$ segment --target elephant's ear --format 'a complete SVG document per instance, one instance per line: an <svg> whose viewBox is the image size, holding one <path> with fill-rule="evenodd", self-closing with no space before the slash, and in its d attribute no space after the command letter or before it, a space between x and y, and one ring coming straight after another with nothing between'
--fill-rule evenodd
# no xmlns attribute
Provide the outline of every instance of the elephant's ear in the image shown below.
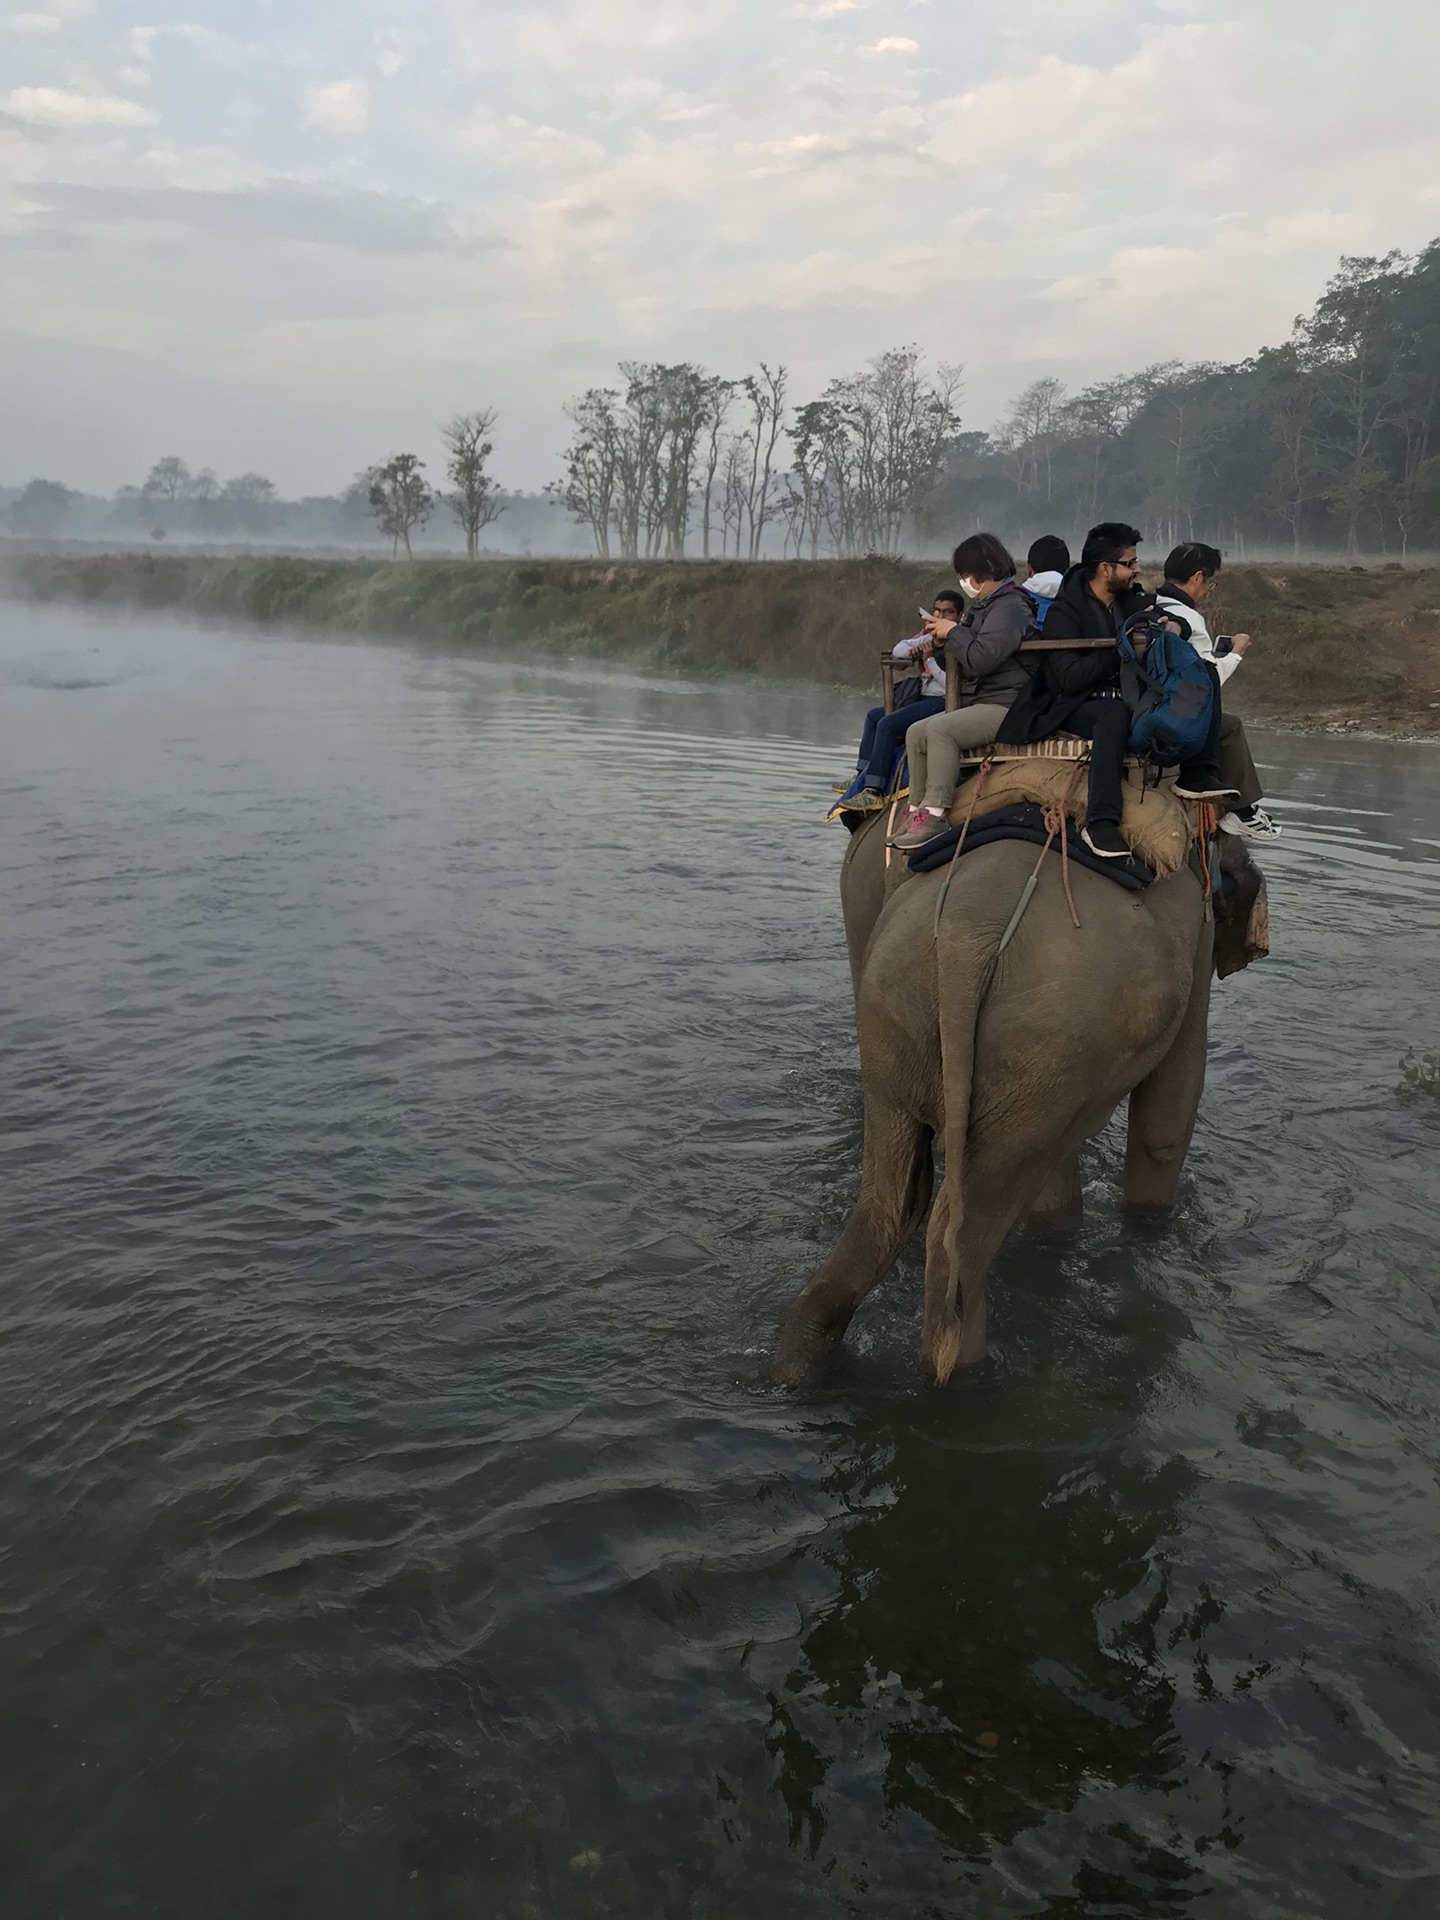
<svg viewBox="0 0 1440 1920"><path fill-rule="evenodd" d="M1223 979L1269 954L1268 897L1263 873L1250 857L1244 841L1237 835L1221 834L1221 871L1232 884L1217 900L1214 951L1214 972Z"/></svg>

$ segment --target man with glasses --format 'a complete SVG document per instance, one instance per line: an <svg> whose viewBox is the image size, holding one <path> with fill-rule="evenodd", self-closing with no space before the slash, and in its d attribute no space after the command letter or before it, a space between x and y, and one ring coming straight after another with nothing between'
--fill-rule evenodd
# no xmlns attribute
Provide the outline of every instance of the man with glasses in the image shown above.
<svg viewBox="0 0 1440 1920"><path fill-rule="evenodd" d="M996 736L1007 744L1030 743L1063 731L1092 740L1084 839L1091 851L1103 858L1128 858L1130 849L1118 831L1122 810L1123 772L1131 715L1121 694L1118 655L1111 646L1041 652L1031 688L1013 703ZM1139 530L1119 521L1095 525L1086 536L1079 564L1068 571L1045 621L1044 640L1114 640L1127 619L1150 602L1139 582ZM1222 799L1212 755L1182 769L1177 789L1194 797Z"/></svg>

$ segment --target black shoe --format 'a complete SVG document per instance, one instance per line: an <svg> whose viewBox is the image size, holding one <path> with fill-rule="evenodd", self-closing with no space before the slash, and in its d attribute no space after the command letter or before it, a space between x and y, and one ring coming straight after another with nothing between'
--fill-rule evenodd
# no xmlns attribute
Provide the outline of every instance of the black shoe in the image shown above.
<svg viewBox="0 0 1440 1920"><path fill-rule="evenodd" d="M1116 824L1106 821L1097 821L1086 826L1082 831L1081 837L1085 845L1095 854L1102 858L1111 859L1130 858L1131 849L1121 836Z"/></svg>
<svg viewBox="0 0 1440 1920"><path fill-rule="evenodd" d="M1217 802L1239 799L1239 791L1220 786L1218 774L1212 775L1208 771L1203 773L1192 782L1183 778L1177 779L1173 791L1177 797L1198 801Z"/></svg>

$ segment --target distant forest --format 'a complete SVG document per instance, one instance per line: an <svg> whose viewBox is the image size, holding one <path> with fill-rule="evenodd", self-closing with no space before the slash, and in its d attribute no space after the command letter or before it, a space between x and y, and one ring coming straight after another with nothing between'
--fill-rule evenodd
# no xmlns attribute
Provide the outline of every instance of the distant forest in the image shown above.
<svg viewBox="0 0 1440 1920"><path fill-rule="evenodd" d="M1042 530L1075 535L1100 517L1133 519L1154 554L1181 538L1209 538L1236 556L1405 556L1440 550L1440 239L1418 254L1344 259L1311 313L1297 318L1288 341L1237 364L1163 362L1070 392L1054 377L1032 381L989 432L965 429L959 366L928 367L915 347L898 347L796 403L783 364L728 379L692 363L622 362L616 383L575 396L564 408L571 432L561 475L541 496L507 493L489 468L494 409L458 415L441 429L444 472L431 478L414 452L391 452L335 495L287 502L261 473L225 480L167 454L144 479L104 502L42 477L0 494L10 533L21 538L352 546L383 538L393 553L438 550L593 554L614 558L779 557L943 552L958 535L985 525L1020 546Z"/></svg>
<svg viewBox="0 0 1440 1920"><path fill-rule="evenodd" d="M947 449L926 509L930 524L977 526L983 519L1025 529L1049 518L1079 530L1103 515L1132 518L1156 548L1182 538L1208 538L1240 552L1395 556L1440 549L1440 245L1437 239L1418 255L1344 259L1312 313L1297 317L1289 341L1235 365L1166 363L1094 384L1071 396L1054 380L1038 379L1016 398L1003 422L989 434L961 434Z"/></svg>

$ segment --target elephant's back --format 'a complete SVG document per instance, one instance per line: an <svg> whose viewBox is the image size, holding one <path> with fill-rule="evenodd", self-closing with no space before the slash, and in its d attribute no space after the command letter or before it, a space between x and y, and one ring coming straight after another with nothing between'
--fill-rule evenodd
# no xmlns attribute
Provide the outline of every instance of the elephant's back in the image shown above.
<svg viewBox="0 0 1440 1920"><path fill-rule="evenodd" d="M1113 1062L1117 1082L1132 1086L1147 1062L1163 1053L1181 1022L1193 988L1198 948L1208 941L1202 884L1187 868L1134 893L1073 862L1065 875L1054 849L1044 858L1027 901L1027 885L1036 868L1035 849L1020 843L995 843L961 859L946 897L934 943L938 979L978 976L977 1063L983 1054L997 1063L1029 1054L1031 1039L1042 1035L1057 1077L1087 1071L1099 1086L1108 1086Z"/></svg>

